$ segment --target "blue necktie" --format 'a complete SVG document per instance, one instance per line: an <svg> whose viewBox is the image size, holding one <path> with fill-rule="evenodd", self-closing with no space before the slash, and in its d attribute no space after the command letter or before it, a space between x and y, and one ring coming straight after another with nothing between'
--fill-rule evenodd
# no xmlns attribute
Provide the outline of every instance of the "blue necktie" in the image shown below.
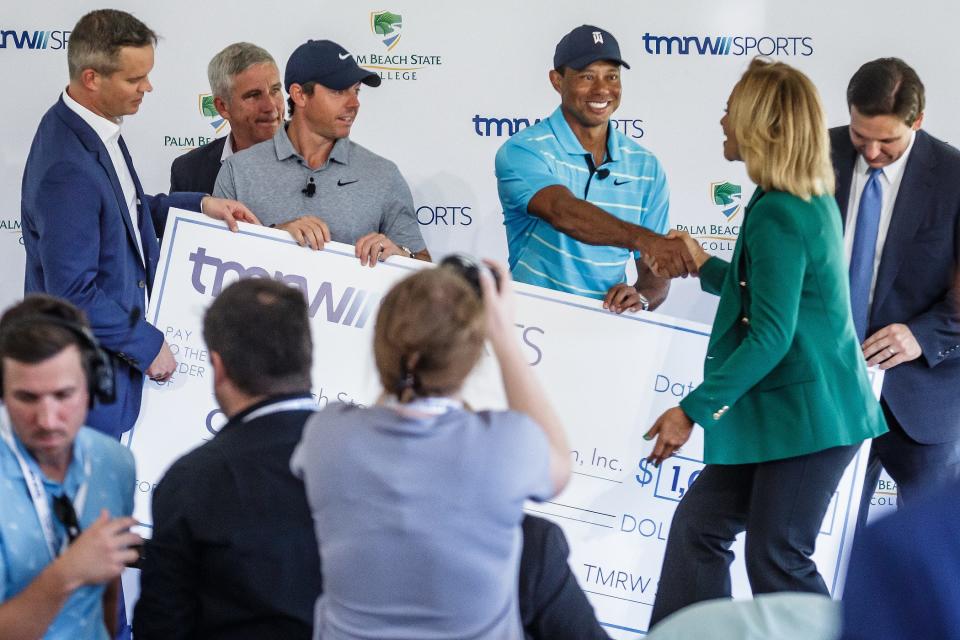
<svg viewBox="0 0 960 640"><path fill-rule="evenodd" d="M856 222L855 232L849 271L852 314L858 338L861 342L865 339L869 317L869 306L870 290L873 278L877 239L882 203L882 188L880 182L881 168L870 168L868 179L860 198Z"/></svg>

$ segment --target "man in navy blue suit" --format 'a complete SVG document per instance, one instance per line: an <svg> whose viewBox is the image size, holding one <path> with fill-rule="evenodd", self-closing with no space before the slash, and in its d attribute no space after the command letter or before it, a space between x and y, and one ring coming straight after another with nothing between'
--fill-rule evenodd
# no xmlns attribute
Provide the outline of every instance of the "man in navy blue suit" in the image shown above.
<svg viewBox="0 0 960 640"><path fill-rule="evenodd" d="M237 221L258 222L242 204L197 193L145 196L120 130L123 117L136 113L145 93L153 90L148 77L154 62L155 33L130 14L114 10L97 10L82 17L72 31L68 51L70 81L57 103L43 116L33 141L23 176L21 218L26 254L25 292L45 292L69 300L86 312L96 337L117 362L117 403L97 406L89 412L88 425L116 437L133 426L138 415L144 374L157 382L169 379L177 363L161 332L144 319L159 258L158 230L162 232L169 206L201 211L213 218L222 219L235 230Z"/></svg>
<svg viewBox="0 0 960 640"><path fill-rule="evenodd" d="M851 262L851 295L854 319L868 365L877 365L885 371L881 402L890 431L873 442L861 507L862 525L882 466L898 484L900 501L910 502L931 488L960 475L960 325L957 267L960 256L960 151L922 131L925 89L915 71L899 58L884 58L865 63L853 76L846 91L851 125L830 130L833 160L837 176L836 198L844 219L846 250Z"/></svg>
<svg viewBox="0 0 960 640"><path fill-rule="evenodd" d="M844 628L841 640L896 640L906 638L948 640L960 640L960 538L960 483L952 483L872 525L856 538L843 595Z"/></svg>

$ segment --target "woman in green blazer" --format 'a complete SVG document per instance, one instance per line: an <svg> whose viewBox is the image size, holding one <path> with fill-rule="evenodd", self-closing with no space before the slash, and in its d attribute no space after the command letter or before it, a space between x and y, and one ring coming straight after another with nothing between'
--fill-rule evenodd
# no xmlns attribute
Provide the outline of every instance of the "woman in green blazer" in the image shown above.
<svg viewBox="0 0 960 640"><path fill-rule="evenodd" d="M839 216L835 202L826 123L815 87L804 74L785 64L755 59L732 91L723 120L725 159L745 162L748 175L758 186L747 207L731 263L709 255L692 239L687 240L698 266L703 290L720 296L705 363L703 383L657 420L646 438L658 437L650 459L659 464L687 441L694 422L704 427L704 470L680 503L672 522L651 625L678 609L698 601L730 596L730 547L736 535L746 530L745 564L753 593L796 591L830 594L811 557L822 520L843 472L862 441L887 431L880 407L872 393L851 318L848 278Z"/></svg>

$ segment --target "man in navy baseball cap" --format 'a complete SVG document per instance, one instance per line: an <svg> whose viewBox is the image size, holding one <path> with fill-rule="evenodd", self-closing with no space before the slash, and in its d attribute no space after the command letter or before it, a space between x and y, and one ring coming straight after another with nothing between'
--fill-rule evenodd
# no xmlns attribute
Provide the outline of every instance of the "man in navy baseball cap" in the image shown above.
<svg viewBox="0 0 960 640"><path fill-rule="evenodd" d="M344 90L358 83L362 83L375 88L381 84L381 78L375 73L359 67L352 54L338 44L329 40L308 40L292 53L286 65L284 86L288 93L292 84L304 85L310 82L314 82L335 90Z"/></svg>
<svg viewBox="0 0 960 640"><path fill-rule="evenodd" d="M284 84L288 94L290 121L279 128L273 138L226 159L218 175L213 193L230 193L256 213L262 224L286 231L301 245L319 250L330 240L354 245L361 264L373 266L393 255L427 260L431 259L419 227L410 190L395 164L352 141L349 136L359 114L361 86L378 87L382 78L376 73L360 67L351 53L331 40L309 40L294 49L285 67Z"/></svg>
<svg viewBox="0 0 960 640"><path fill-rule="evenodd" d="M593 25L581 25L564 36L557 45L554 56L554 68L558 71L565 67L581 70L597 61L608 61L629 69L630 65L622 59L619 46L615 37L607 31Z"/></svg>

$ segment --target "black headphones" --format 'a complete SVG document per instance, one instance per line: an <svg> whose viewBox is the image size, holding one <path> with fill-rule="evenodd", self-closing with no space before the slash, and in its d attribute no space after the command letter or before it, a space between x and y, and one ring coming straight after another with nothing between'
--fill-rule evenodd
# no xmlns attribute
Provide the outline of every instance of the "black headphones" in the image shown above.
<svg viewBox="0 0 960 640"><path fill-rule="evenodd" d="M88 327L76 322L55 315L43 313L31 313L12 320L7 326L3 327L3 333L7 333L21 327L26 328L40 324L56 325L72 332L78 339L88 388L90 407L93 408L95 400L102 404L112 404L116 399L115 371L111 357L102 348ZM0 391L3 383L2 377L3 371L0 365Z"/></svg>

